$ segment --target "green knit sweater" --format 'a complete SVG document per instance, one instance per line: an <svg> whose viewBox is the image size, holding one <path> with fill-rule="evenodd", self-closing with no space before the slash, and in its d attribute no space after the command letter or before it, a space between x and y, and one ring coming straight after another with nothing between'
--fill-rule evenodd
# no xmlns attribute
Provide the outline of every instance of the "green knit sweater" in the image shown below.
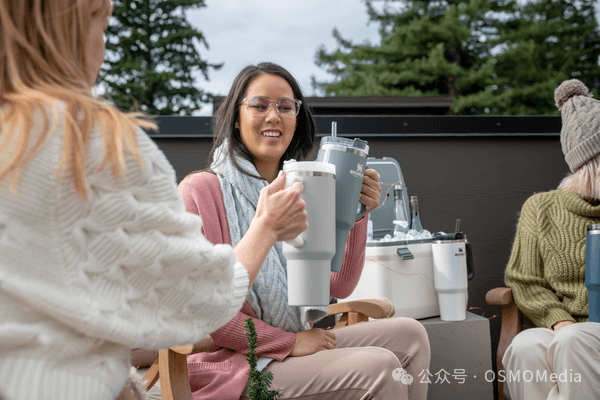
<svg viewBox="0 0 600 400"><path fill-rule="evenodd" d="M563 189L533 195L523 205L509 262L505 274L506 285L512 289L514 298L519 308L536 326L550 328L558 321L567 320L582 322L588 320L588 294L585 282L586 229L588 224L600 224L600 203L595 200L585 199L573 192Z"/></svg>

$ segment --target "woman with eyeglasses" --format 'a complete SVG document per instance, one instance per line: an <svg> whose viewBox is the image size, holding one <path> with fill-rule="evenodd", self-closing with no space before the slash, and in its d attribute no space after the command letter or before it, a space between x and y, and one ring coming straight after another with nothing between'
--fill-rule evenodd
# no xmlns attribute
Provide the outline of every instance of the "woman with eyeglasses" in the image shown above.
<svg viewBox="0 0 600 400"><path fill-rule="evenodd" d="M279 176L284 159L305 160L315 142L316 125L299 87L292 75L282 67L269 62L244 68L235 79L229 93L214 117L213 128L216 138L206 170L191 174L179 184L187 210L202 216L204 235L214 243L234 243L249 237L270 243L272 248L240 312L230 323L211 334L216 346L213 351L188 357L188 371L195 399L248 399L247 384L249 367L246 357L248 349L244 320L253 317L258 337L258 369L274 373L271 390L280 390L285 398L402 399L426 399L427 385L419 382L418 374L429 367L430 351L426 331L418 321L405 318L392 318L330 330L311 328L311 320L302 308L287 305L286 261L282 253L281 244L271 236L252 229L253 221L259 214L254 210L260 202L259 193L274 184L283 185L284 173ZM378 206L381 189L377 171L366 169L359 201L366 205L365 217L358 221L350 232L340 273L331 272L331 297L344 298L351 294L362 272L366 242L367 214ZM410 386L393 379L392 371L401 367L414 378Z"/></svg>
<svg viewBox="0 0 600 400"><path fill-rule="evenodd" d="M130 370L131 348L162 348L196 342L232 319L240 309L247 292L272 245L263 240L238 242L235 251L228 245L213 245L201 234L201 218L185 211L171 164L142 129L155 126L138 114L124 114L92 96L92 89L104 57L104 34L112 9L110 0L0 0L0 241L0 390L9 400L104 400L145 398L143 384ZM306 213L300 198L301 186L281 190L272 186L261 193L253 228L267 238L293 238L306 229Z"/></svg>

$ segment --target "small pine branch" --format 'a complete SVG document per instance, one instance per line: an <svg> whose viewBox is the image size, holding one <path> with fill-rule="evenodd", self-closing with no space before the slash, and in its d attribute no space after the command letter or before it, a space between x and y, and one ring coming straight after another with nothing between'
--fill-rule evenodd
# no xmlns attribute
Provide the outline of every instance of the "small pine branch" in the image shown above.
<svg viewBox="0 0 600 400"><path fill-rule="evenodd" d="M266 400L277 399L281 397L280 391L273 391L269 390L270 385L273 378L272 372L263 373L257 370L257 358L255 352L258 342L255 326L252 318L245 319L245 328L248 341L249 350L247 359L250 366L250 371L248 372L250 384L249 386L248 393L251 400Z"/></svg>

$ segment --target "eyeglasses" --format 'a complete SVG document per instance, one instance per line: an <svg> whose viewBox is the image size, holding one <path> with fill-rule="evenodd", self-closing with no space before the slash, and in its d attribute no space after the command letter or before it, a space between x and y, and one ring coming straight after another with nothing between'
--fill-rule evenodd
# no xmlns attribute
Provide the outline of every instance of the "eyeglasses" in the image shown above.
<svg viewBox="0 0 600 400"><path fill-rule="evenodd" d="M267 114L270 108L272 103L276 103L276 108L277 114L281 117L286 117L290 118L295 117L298 115L302 101L288 98L283 98L275 100L271 100L265 97L255 97L251 98L245 98L240 102L246 104L248 110L252 116L263 116Z"/></svg>

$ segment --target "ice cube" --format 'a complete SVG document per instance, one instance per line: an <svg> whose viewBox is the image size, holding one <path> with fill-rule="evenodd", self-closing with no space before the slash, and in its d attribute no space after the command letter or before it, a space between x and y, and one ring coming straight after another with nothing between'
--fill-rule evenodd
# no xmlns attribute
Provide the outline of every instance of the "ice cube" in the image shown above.
<svg viewBox="0 0 600 400"><path fill-rule="evenodd" d="M394 236L394 240L405 240L406 234L403 232L396 232Z"/></svg>
<svg viewBox="0 0 600 400"><path fill-rule="evenodd" d="M422 239L427 239L432 237L432 234L427 230L423 230L419 233L419 237Z"/></svg>

